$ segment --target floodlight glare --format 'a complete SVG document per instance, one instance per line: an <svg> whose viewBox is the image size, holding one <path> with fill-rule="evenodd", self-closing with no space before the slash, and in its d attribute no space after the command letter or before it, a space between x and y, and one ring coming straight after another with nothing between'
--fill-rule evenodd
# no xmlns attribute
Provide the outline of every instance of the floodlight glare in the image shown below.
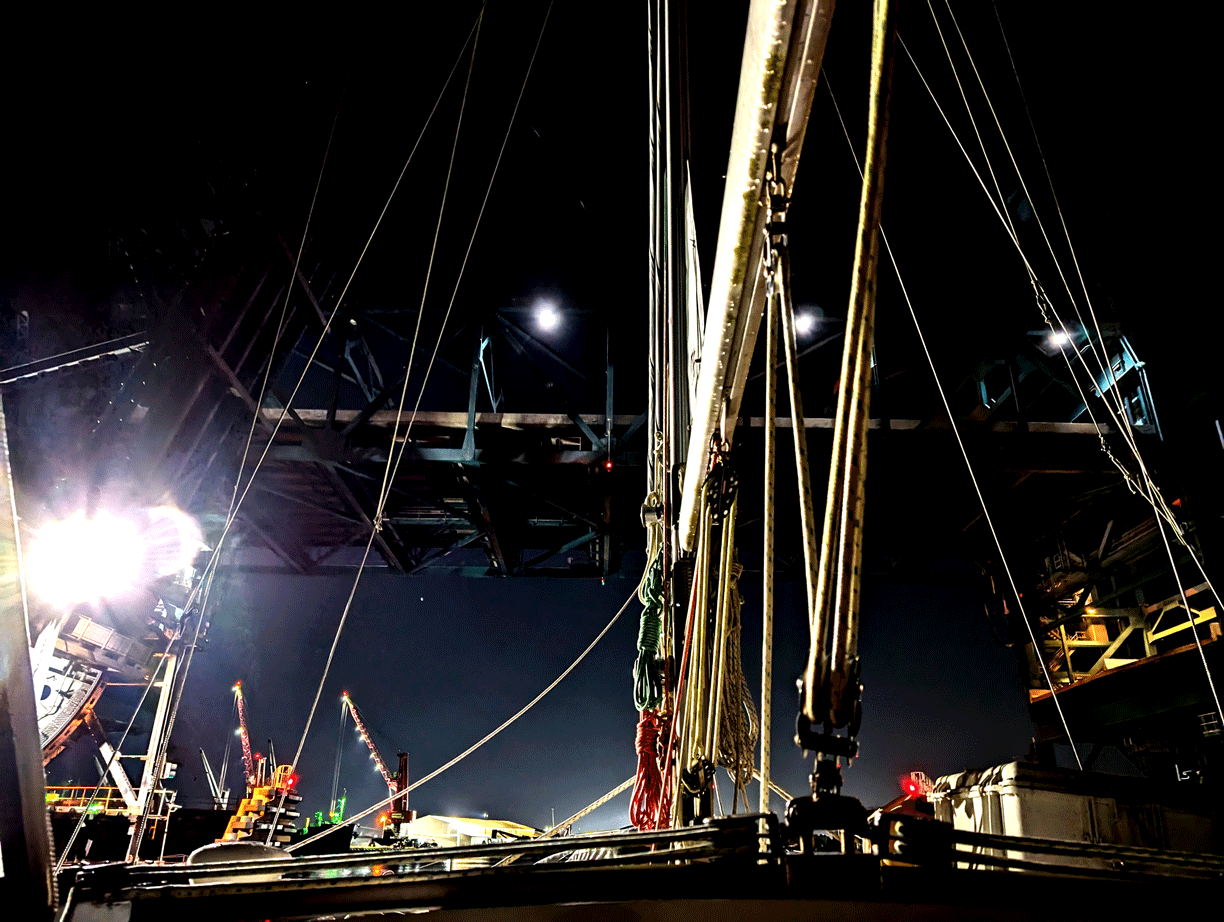
<svg viewBox="0 0 1224 922"><path fill-rule="evenodd" d="M156 574L160 576L172 575L183 570L192 562L203 545L201 531L193 518L175 507L161 506L148 511L149 526L144 533L144 542Z"/></svg>
<svg viewBox="0 0 1224 922"><path fill-rule="evenodd" d="M816 318L811 312L804 312L796 315L795 320L795 327L798 334L803 335L808 335L815 329L816 323Z"/></svg>
<svg viewBox="0 0 1224 922"><path fill-rule="evenodd" d="M550 303L545 302L539 305L536 310L536 324L538 329L544 332L550 332L556 329L560 323L560 315L554 306Z"/></svg>
<svg viewBox="0 0 1224 922"><path fill-rule="evenodd" d="M129 520L101 512L88 520L83 512L79 511L67 519L51 523L42 528L28 556L26 571L30 588L52 604L64 606L117 595L131 588L140 574L145 555L137 525Z"/></svg>
<svg viewBox="0 0 1224 922"><path fill-rule="evenodd" d="M1069 342L1069 335L1063 331L1056 331L1051 336L1051 342L1056 346L1062 346Z"/></svg>

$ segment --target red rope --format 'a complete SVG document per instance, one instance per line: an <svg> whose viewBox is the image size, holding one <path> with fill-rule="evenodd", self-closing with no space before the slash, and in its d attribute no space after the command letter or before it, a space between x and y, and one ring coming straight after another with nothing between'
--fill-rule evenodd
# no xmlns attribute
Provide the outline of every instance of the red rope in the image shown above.
<svg viewBox="0 0 1224 922"><path fill-rule="evenodd" d="M685 682L695 614L697 605L698 581L696 573L694 573L688 612L686 620L685 636L673 711L673 716L679 715L685 689ZM672 786L669 782L660 800L657 813L654 818L653 829L667 828L670 824L670 817L672 805ZM668 726L667 731L667 743L666 752L662 765L663 772L668 772L670 777L673 749L676 741L674 727Z"/></svg>
<svg viewBox="0 0 1224 922"><path fill-rule="evenodd" d="M660 732L666 724L654 710L641 711L636 733L636 750L638 754L638 766L629 814L631 823L641 832L653 827L659 811L662 792L662 781L659 765L658 743Z"/></svg>

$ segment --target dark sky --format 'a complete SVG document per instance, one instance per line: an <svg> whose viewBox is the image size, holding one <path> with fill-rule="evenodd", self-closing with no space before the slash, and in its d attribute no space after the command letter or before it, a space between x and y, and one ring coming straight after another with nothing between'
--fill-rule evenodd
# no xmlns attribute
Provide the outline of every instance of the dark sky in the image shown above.
<svg viewBox="0 0 1224 922"><path fill-rule="evenodd" d="M475 3L455 3L440 13L257 29L230 19L167 32L147 46L117 22L70 41L41 28L5 62L12 105L7 115L3 297L34 305L68 303L86 316L105 276L107 227L157 220L161 202L185 194L203 165L223 161L248 182L289 238L299 233L333 115L341 112L315 225L315 235L355 255L475 14ZM1017 3L998 4L1089 283L1107 315L1125 321L1167 386L1167 413L1203 416L1215 404L1206 371L1183 358L1186 323L1154 322L1176 303L1193 319L1205 306L1204 240L1191 221L1211 216L1215 177L1203 156L1200 57L1206 31L1188 12L1121 3L1097 18ZM644 302L646 221L643 5L557 3L473 257L468 296L503 301L545 293L605 314ZM325 809L335 752L339 693L347 688L366 714L386 759L406 748L416 777L461 751L528 701L576 656L632 591L634 579L598 583L397 578L371 572L360 588L301 765L306 809ZM875 804L895 796L897 775L919 768L933 775L1021 756L1030 738L1016 656L994 643L975 592L887 584L868 588L863 617L865 704L862 758L846 774L849 792ZM975 348L1013 310L1018 328L1038 326L1026 278L906 60L899 60L885 217L910 285L941 333L936 350L950 362L977 362ZM538 826L582 806L633 773L631 675L638 610L634 605L580 668L514 728L414 795L413 806L427 812L485 812ZM220 758L234 680L247 686L253 738L275 737L281 755L294 749L349 585L347 579L232 576L214 613L210 647L196 660L176 737L185 800L204 797L196 746ZM836 318L844 308L858 186L826 91L818 91L794 204L797 297ZM494 3L483 29L458 168L450 241L437 272L453 277L545 9L544 3ZM702 4L691 32L695 188L706 275L710 272L746 3L713 12ZM425 229L431 231L458 101L455 87L354 293L359 300L416 303ZM807 643L799 585L780 588L773 738L776 778L801 793L809 766L793 748L794 687ZM861 135L869 35L862 11L843 3L835 18L826 68L852 132ZM1011 133L1027 132L990 8L956 4ZM956 92L924 2L903 2L901 32L949 110ZM909 368L914 344L891 280L882 282L881 359ZM342 779L353 807L380 797L382 786L350 730ZM760 588L746 578L744 662L757 685ZM587 820L587 829L625 823L624 798ZM1031 185L1045 185L1030 145L1021 162ZM637 328L624 325L621 348L633 350Z"/></svg>

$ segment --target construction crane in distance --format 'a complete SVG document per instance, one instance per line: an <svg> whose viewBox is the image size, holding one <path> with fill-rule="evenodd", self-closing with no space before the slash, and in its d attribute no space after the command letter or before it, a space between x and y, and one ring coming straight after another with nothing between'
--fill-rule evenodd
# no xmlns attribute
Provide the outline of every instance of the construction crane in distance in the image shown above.
<svg viewBox="0 0 1224 922"><path fill-rule="evenodd" d="M254 784L256 775L254 759L251 748L248 728L245 713L244 698L240 681L235 683L233 689L235 697L239 723L238 732L241 739L245 777L246 784L249 786Z"/></svg>
<svg viewBox="0 0 1224 922"><path fill-rule="evenodd" d="M395 778L389 771L368 731L366 726L355 704L346 691L342 695L342 707L347 709L360 736L369 749L377 770L381 775L391 794L397 793L398 789Z"/></svg>
<svg viewBox="0 0 1224 922"><path fill-rule="evenodd" d="M225 766L223 762L219 779L214 773L211 765L203 748L200 748L200 753L214 805L217 810L227 810L230 790L224 787Z"/></svg>

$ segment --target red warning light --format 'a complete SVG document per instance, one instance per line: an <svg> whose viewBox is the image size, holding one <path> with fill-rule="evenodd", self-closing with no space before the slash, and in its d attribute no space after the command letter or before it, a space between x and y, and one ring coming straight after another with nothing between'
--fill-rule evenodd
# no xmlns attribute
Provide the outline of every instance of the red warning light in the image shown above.
<svg viewBox="0 0 1224 922"><path fill-rule="evenodd" d="M613 461L610 459L605 462L605 469L610 472L613 468Z"/></svg>
<svg viewBox="0 0 1224 922"><path fill-rule="evenodd" d="M922 772L913 772L905 776L902 776L899 781L902 792L906 798L924 798L932 789L931 780Z"/></svg>

